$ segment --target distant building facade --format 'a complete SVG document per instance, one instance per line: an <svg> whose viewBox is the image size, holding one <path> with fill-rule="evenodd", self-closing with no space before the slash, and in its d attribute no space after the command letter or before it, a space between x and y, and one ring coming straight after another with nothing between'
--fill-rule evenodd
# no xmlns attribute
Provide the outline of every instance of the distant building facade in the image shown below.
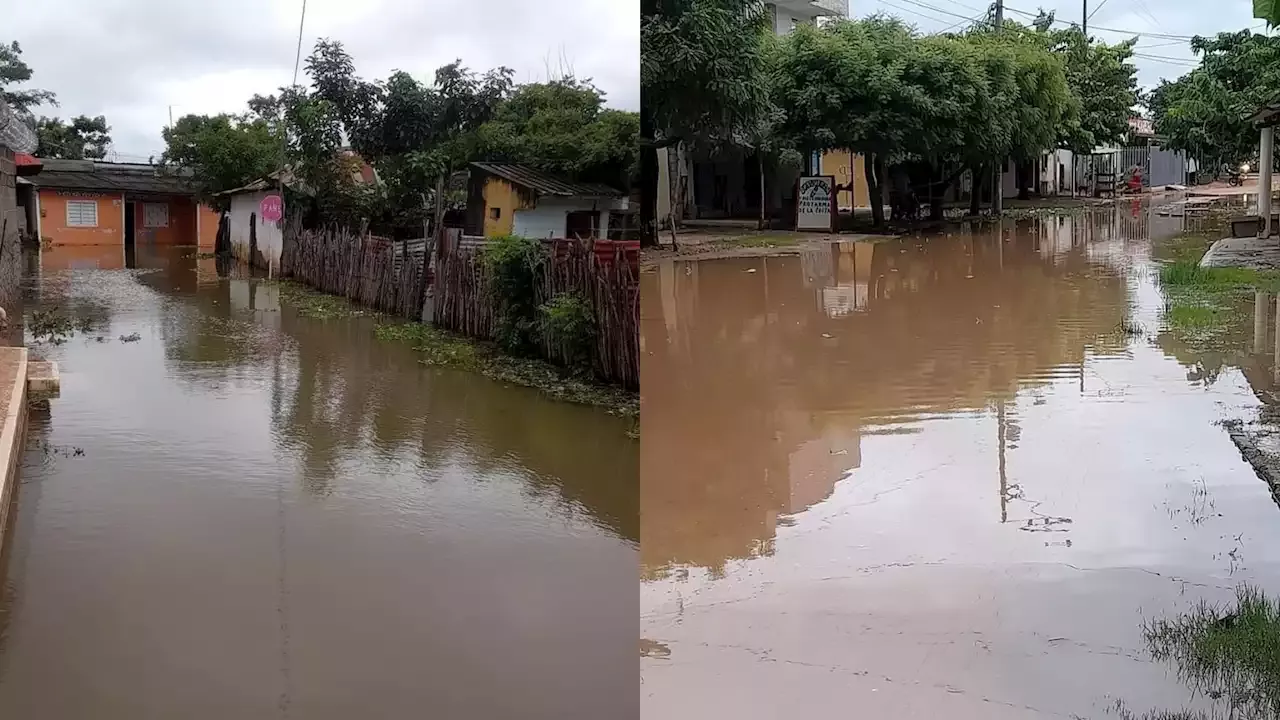
<svg viewBox="0 0 1280 720"><path fill-rule="evenodd" d="M41 243L55 245L117 245L123 248L136 245L195 245L212 248L217 228L218 213L197 200L195 185L188 176L166 173L152 165L79 160L41 159L40 173L24 180L34 188L28 222Z"/></svg>

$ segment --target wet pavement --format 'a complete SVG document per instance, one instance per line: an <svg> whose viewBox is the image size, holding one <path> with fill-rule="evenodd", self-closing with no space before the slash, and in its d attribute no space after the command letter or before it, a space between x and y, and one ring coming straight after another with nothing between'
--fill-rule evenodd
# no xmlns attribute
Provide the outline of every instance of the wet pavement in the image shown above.
<svg viewBox="0 0 1280 720"><path fill-rule="evenodd" d="M62 369L61 397L32 413L0 604L0 717L56 719L437 717L444 718L610 718L634 715L638 443L626 437L627 423L595 409L548 401L536 392L501 385L475 375L423 367L407 347L375 340L371 317L310 319L299 314L269 281L220 277L214 260L197 259L193 248L125 255L100 249L55 249L33 264L26 311L57 309L91 324L65 343L32 345Z"/></svg>
<svg viewBox="0 0 1280 720"><path fill-rule="evenodd" d="M777 257L663 261L642 277L641 706L644 717L1094 718L1184 708L1215 709L1178 680L1176 669L1152 659L1142 635L1142 622L1185 611L1197 601L1228 602L1239 582L1280 590L1280 510L1220 424L1256 413L1275 376L1275 317L1234 329L1232 346L1205 353L1166 328L1154 265L1184 231L1212 234L1211 219L1159 216L1141 202L1006 223L1000 228L878 243L841 243Z"/></svg>

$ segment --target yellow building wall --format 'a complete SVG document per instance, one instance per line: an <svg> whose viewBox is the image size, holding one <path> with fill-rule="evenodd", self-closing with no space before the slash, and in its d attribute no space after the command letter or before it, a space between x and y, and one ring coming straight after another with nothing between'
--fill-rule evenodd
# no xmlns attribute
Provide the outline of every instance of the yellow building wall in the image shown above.
<svg viewBox="0 0 1280 720"><path fill-rule="evenodd" d="M852 201L848 190L837 193L837 205L839 209L846 210L852 208L865 209L870 208L869 196L866 181L863 155L853 154L846 150L833 150L825 153L822 157L820 163L821 174L834 176L838 185L848 185L852 176L854 188Z"/></svg>
<svg viewBox="0 0 1280 720"><path fill-rule="evenodd" d="M499 237L512 233L515 211L524 207L519 193L515 186L501 178L489 177L483 188L483 194L485 211L483 233L486 238ZM498 217L494 217L495 209Z"/></svg>

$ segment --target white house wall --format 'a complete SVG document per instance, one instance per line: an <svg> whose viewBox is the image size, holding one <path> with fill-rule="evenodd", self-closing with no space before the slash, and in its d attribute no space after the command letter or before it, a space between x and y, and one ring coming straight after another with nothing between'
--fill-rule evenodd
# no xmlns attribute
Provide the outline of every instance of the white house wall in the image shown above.
<svg viewBox="0 0 1280 720"><path fill-rule="evenodd" d="M229 219L230 240L234 256L245 263L249 262L250 237L250 217L258 214L261 201L272 192L264 191L240 193L232 197ZM272 265L278 268L282 247L282 232L279 224L265 222L258 216L257 221L257 246L262 255Z"/></svg>
<svg viewBox="0 0 1280 720"><path fill-rule="evenodd" d="M594 209L600 211L599 228L600 235L604 236L607 232L610 210L626 210L629 202L624 198L615 201L559 198L539 198L536 207L530 209L516 210L513 216L513 234L533 239L564 238L566 231L567 213L573 211L589 211Z"/></svg>

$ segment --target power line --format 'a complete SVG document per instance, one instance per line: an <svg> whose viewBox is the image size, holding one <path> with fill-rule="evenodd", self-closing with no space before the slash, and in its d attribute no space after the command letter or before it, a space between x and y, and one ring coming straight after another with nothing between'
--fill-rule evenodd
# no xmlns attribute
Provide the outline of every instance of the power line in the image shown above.
<svg viewBox="0 0 1280 720"><path fill-rule="evenodd" d="M296 51L295 56L295 65L293 73L293 79L291 87L296 86L300 63L300 59L306 10L307 0L302 0L301 10Z"/></svg>
<svg viewBox="0 0 1280 720"><path fill-rule="evenodd" d="M1190 41L1192 36L1175 35L1166 33L1149 32L1141 31L1117 29L1098 26L1091 26L1096 30L1119 33L1136 36L1162 39ZM1038 13L1032 13L1005 5L1005 9L1027 17L1034 18L1040 17ZM1070 25L1075 25L1075 23L1054 17L1053 22L1057 24Z"/></svg>
<svg viewBox="0 0 1280 720"><path fill-rule="evenodd" d="M1097 5L1085 18L1086 20L1092 18L1109 0L1102 0L1102 2Z"/></svg>
<svg viewBox="0 0 1280 720"><path fill-rule="evenodd" d="M973 20L973 18L960 14L952 12L918 0L901 0L911 4L965 20Z"/></svg>
<svg viewBox="0 0 1280 720"><path fill-rule="evenodd" d="M880 4L936 22L943 23L948 22L948 19L941 18L902 6L888 0L875 0ZM946 26L937 32L940 33L946 32L954 28L967 22L980 22L984 21L983 15L976 18L965 17L954 13L945 13L954 17L961 17L959 21Z"/></svg>

